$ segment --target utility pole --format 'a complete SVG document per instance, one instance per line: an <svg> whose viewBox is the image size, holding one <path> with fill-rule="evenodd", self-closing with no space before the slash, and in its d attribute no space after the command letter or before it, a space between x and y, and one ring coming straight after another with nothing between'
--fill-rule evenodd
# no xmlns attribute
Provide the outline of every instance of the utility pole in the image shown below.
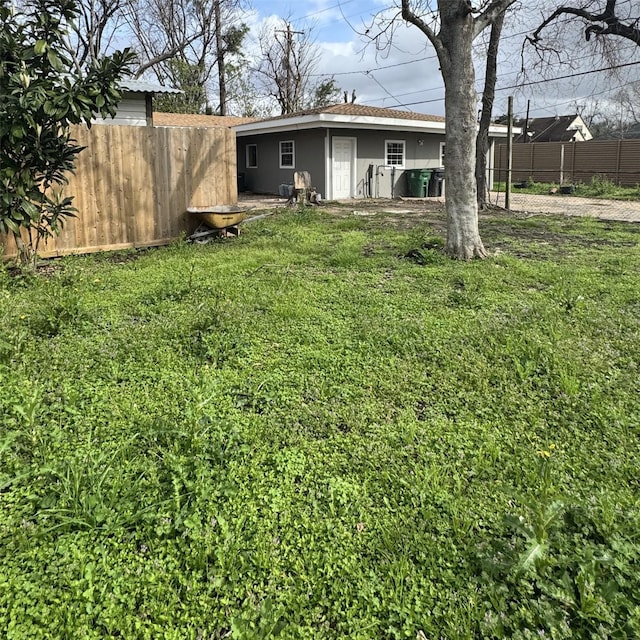
<svg viewBox="0 0 640 640"><path fill-rule="evenodd" d="M221 14L220 5L222 0L215 0L214 5L215 32L216 36L216 50L218 74L219 92L219 116L226 116L226 100L227 102L226 89L224 55L225 53L222 33Z"/></svg>
<svg viewBox="0 0 640 640"><path fill-rule="evenodd" d="M275 33L281 33L286 35L285 50L285 71L286 75L285 82L285 105L286 113L292 113L294 110L294 102L292 99L291 83L292 67L291 57L294 49L294 43L293 38L295 34L304 35L304 31L295 31L291 29L291 23L286 23L286 31L282 30L276 30Z"/></svg>

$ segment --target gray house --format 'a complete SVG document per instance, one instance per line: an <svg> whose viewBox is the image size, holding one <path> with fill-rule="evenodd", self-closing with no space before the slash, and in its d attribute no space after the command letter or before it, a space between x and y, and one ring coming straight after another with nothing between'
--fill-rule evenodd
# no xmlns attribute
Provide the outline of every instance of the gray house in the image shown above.
<svg viewBox="0 0 640 640"><path fill-rule="evenodd" d="M238 171L246 188L256 193L279 193L282 185L292 184L294 171L310 171L313 185L325 199L336 199L366 197L391 197L408 195L407 172L413 169L433 169L445 166L445 117L347 103L342 103L325 107L306 110L293 114L251 122L234 127L237 137ZM492 176L493 139L507 137L507 126L495 125L491 127L492 145L488 156L489 180Z"/></svg>

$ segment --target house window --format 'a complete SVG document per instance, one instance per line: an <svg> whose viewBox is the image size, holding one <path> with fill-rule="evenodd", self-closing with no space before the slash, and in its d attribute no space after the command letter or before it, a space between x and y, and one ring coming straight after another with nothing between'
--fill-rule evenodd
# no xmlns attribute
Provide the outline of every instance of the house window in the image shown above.
<svg viewBox="0 0 640 640"><path fill-rule="evenodd" d="M445 163L445 153L446 145L443 141L440 144L440 167L444 167Z"/></svg>
<svg viewBox="0 0 640 640"><path fill-rule="evenodd" d="M246 147L246 168L257 168L258 164L257 159L257 144L247 144Z"/></svg>
<svg viewBox="0 0 640 640"><path fill-rule="evenodd" d="M392 166L403 168L405 164L405 142L401 140L388 140L384 142L386 146L385 165Z"/></svg>
<svg viewBox="0 0 640 640"><path fill-rule="evenodd" d="M295 152L294 141L282 141L279 143L280 151L280 168L295 168Z"/></svg>

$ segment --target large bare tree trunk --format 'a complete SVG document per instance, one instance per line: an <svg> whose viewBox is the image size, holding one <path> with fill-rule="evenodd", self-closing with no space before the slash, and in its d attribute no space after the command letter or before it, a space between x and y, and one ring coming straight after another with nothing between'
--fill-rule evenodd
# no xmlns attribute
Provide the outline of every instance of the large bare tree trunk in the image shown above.
<svg viewBox="0 0 640 640"><path fill-rule="evenodd" d="M476 145L476 106L475 77L472 54L472 48L474 28L473 17L469 10L469 5L463 0L440 0L441 28L439 36L442 47L439 55L445 87L446 141L446 173L447 253L452 257L466 260L476 257L485 258L487 254L479 234L477 192L475 177Z"/></svg>
<svg viewBox="0 0 640 640"><path fill-rule="evenodd" d="M425 34L436 50L445 87L446 143L446 169L447 191L446 203L447 221L447 240L446 251L452 257L460 259L482 258L488 255L479 236L477 192L475 176L476 144L476 110L475 77L472 54L472 45L475 38L511 6L516 0L488 0L474 17L472 4L467 0L437 0L438 22L430 3L401 0L403 19L417 27ZM440 24L440 31L435 33L433 23Z"/></svg>
<svg viewBox="0 0 640 640"><path fill-rule="evenodd" d="M499 45L505 14L503 13L496 18L491 27L491 31L487 54L485 73L485 80L482 101L482 109L477 137L476 164L476 176L478 205L481 210L487 206L488 193L487 174L487 157L490 149L489 136L489 129L491 122L497 77L497 61Z"/></svg>

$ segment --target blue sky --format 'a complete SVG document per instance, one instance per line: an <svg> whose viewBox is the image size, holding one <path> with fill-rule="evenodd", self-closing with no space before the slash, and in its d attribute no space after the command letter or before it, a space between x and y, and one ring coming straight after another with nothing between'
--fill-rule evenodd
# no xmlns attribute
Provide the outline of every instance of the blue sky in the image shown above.
<svg viewBox="0 0 640 640"><path fill-rule="evenodd" d="M282 17L291 17L292 24L298 28L310 24L314 24L314 33L323 40L332 40L347 41L353 38L354 33L349 23L359 29L363 22L369 22L372 14L389 3L360 0L308 0L304 3L287 0L254 0L252 4L254 9L262 16L275 15Z"/></svg>

